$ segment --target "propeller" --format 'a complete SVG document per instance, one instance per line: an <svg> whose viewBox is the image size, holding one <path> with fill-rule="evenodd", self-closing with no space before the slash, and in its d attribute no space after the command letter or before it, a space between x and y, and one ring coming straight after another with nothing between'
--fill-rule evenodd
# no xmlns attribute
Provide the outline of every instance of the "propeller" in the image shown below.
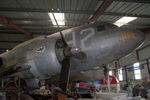
<svg viewBox="0 0 150 100"><path fill-rule="evenodd" d="M63 52L64 56L61 62L61 67L62 65L60 76L59 84L61 89L65 92L66 92L68 82L69 78L70 64L70 58L73 57L80 60L80 59L84 59L86 58L86 54L79 49L80 48L74 47L70 47L65 40L61 30L60 29L60 28L53 12L52 13L52 14L56 23L57 26L60 33L61 39L58 41L60 42L60 46L63 48Z"/></svg>
<svg viewBox="0 0 150 100"><path fill-rule="evenodd" d="M79 49L81 48L74 47L70 47L65 40L61 30L60 29L60 28L56 19L54 13L52 13L53 16L55 21L58 28L59 33L60 31L61 40L63 44L62 45L64 49L64 54L66 58L68 56L76 58L82 60L80 59L85 59L86 58L86 54Z"/></svg>

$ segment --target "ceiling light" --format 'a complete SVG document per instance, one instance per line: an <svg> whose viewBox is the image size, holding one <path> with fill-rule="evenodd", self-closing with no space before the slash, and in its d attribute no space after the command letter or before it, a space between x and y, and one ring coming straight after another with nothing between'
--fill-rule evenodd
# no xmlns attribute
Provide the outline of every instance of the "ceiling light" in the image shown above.
<svg viewBox="0 0 150 100"><path fill-rule="evenodd" d="M65 25L64 13L54 13L54 15L57 21L58 25ZM53 25L57 25L54 18L52 13L48 13L49 16L53 24Z"/></svg>
<svg viewBox="0 0 150 100"><path fill-rule="evenodd" d="M114 24L118 26L119 27L120 27L138 18L136 17L130 17L124 16L126 17L123 17L116 21Z"/></svg>

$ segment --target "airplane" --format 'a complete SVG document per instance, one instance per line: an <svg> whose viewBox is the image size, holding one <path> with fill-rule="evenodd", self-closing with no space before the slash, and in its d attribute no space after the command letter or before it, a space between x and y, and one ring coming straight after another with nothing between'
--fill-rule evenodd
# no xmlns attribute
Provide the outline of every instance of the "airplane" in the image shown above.
<svg viewBox="0 0 150 100"><path fill-rule="evenodd" d="M64 84L62 81L66 79L69 75L71 77L79 74L83 71L90 70L97 66L101 66L105 65L130 53L142 44L145 38L144 33L138 30L134 29L128 29L122 28L112 24L103 22L97 22L95 23L82 25L77 27L64 30L60 32L57 32L51 35L38 37L27 41L18 45L11 50L7 52L0 55L0 76L4 76L8 77L17 76L25 80L28 88L36 89L41 87L45 82L45 80L50 79L55 80L56 76L61 76L60 80ZM66 66L68 67L63 67Z"/></svg>

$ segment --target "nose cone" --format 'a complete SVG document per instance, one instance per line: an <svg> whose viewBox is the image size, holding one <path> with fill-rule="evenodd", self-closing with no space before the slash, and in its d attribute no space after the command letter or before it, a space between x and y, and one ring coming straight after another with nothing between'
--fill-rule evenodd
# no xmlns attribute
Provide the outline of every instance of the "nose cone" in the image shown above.
<svg viewBox="0 0 150 100"><path fill-rule="evenodd" d="M145 38L145 37L144 33L138 30L134 30L136 29L130 31L134 33L135 40L136 38L140 43L140 41L143 42Z"/></svg>
<svg viewBox="0 0 150 100"><path fill-rule="evenodd" d="M114 52L115 56L116 54L118 58L126 55L130 53L135 49L140 46L143 42L145 37L143 32L140 31L135 29L129 29L119 28L113 31L113 33L116 34L116 38L117 36L116 40L111 42L111 44L114 44L114 47L112 48L115 48Z"/></svg>
<svg viewBox="0 0 150 100"><path fill-rule="evenodd" d="M133 35L133 40L132 41L136 43L138 47L141 43L143 43L143 42L145 38L145 37L144 33L139 30L135 29L131 29L129 30Z"/></svg>

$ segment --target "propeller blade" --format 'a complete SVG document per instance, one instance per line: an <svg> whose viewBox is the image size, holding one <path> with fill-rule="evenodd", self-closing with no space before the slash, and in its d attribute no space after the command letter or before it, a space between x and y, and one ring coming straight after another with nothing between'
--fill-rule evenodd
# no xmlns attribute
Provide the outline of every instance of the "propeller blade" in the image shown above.
<svg viewBox="0 0 150 100"><path fill-rule="evenodd" d="M64 38L64 37L61 31L57 21L53 12L52 13L52 14L56 23L56 24L58 28L59 33L60 31L60 35L65 47L69 46L68 45Z"/></svg>
<svg viewBox="0 0 150 100"><path fill-rule="evenodd" d="M60 79L59 84L61 89L65 92L66 92L67 87L69 79L70 67L70 58L71 57L67 56L63 59L62 64L62 66L60 75Z"/></svg>

